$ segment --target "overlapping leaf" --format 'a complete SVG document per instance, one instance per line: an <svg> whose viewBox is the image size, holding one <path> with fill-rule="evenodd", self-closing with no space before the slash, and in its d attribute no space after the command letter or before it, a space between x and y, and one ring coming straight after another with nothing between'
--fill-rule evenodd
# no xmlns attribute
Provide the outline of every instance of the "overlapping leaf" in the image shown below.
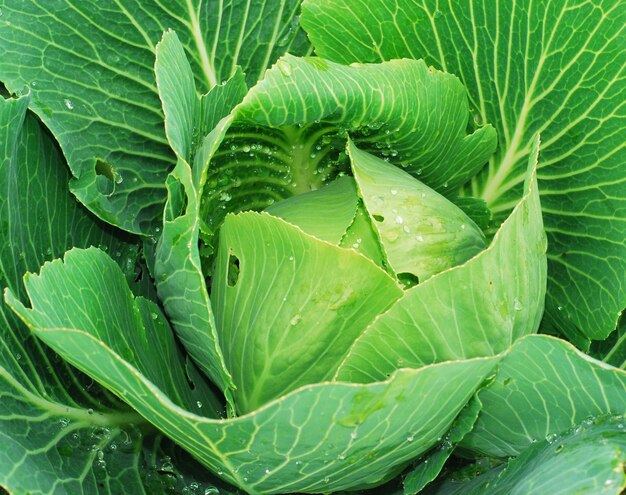
<svg viewBox="0 0 626 495"><path fill-rule="evenodd" d="M463 265L447 270L412 288L388 311L380 317L357 339L337 374L338 379L357 382L381 379L402 366L418 367L435 362L496 354L505 351L518 337L537 331L542 314L546 280L545 235L543 231L535 171L538 143L537 139L534 154L530 159L526 193L510 216L504 223L488 248Z"/></svg>
<svg viewBox="0 0 626 495"><path fill-rule="evenodd" d="M622 414L626 409L626 372L597 361L578 351L570 343L548 336L534 335L525 337L516 343L509 354L501 362L496 380L492 385L479 394L483 409L474 429L463 441L463 446L489 456L503 457L517 455L532 443L563 432L590 417L611 414Z"/></svg>
<svg viewBox="0 0 626 495"><path fill-rule="evenodd" d="M163 183L174 162L163 131L163 117L157 94L153 69L156 43L168 28L176 30L181 38L191 61L198 85L204 91L234 75L237 65L243 66L250 84L254 84L266 68L285 52L306 53L309 44L298 25L297 16L300 2L296 0L253 2L198 0L166 2L71 0L40 1L4 0L0 4L0 78L11 91L20 91L29 86L33 96L31 106L51 130L60 143L75 177L72 188L81 201L103 219L131 231L150 232L160 220L165 194Z"/></svg>
<svg viewBox="0 0 626 495"><path fill-rule="evenodd" d="M227 366L233 375L237 390L235 397L240 412L248 412L301 386L330 380L354 341L374 318L391 306L403 293L391 277L373 263L351 250L342 249L308 235L279 218L250 212L227 217L221 229L219 250L211 295L221 344Z"/></svg>
<svg viewBox="0 0 626 495"><path fill-rule="evenodd" d="M626 305L626 255L624 215L626 195L623 144L626 140L624 118L626 51L626 8L622 2L603 0L582 3L569 0L528 2L429 0L338 0L305 0L301 19L319 55L343 63L380 61L403 57L423 58L435 66L460 77L468 92L476 126L490 121L498 131L499 148L487 167L472 181L471 194L484 198L497 218L503 219L514 205L522 187L526 158L531 151L533 137L538 133L543 137L542 155L538 173L544 217L550 248L550 269L546 323L573 338L603 339L613 330L620 312Z"/></svg>
<svg viewBox="0 0 626 495"><path fill-rule="evenodd" d="M614 416L586 420L572 429L560 435L553 435L528 447L516 458L501 466L470 480L461 479L447 481L440 488L427 493L439 495L482 495L486 493L504 493L512 495L524 495L532 493L546 493L564 495L576 494L585 495L620 495L626 487L626 477L624 470L626 463L626 441L624 416Z"/></svg>
<svg viewBox="0 0 626 495"><path fill-rule="evenodd" d="M280 59L259 84L252 88L234 112L234 121L220 148L213 158L201 216L207 218L210 229L217 229L226 213L252 209L263 209L277 201L319 188L340 173L350 171L345 149L348 132L358 146L394 161L419 175L432 177L436 187L446 190L469 179L486 161L495 148L495 132L488 125L467 136L468 106L463 88L456 78L438 71L432 71L421 61L404 60L375 65L344 66L313 57L298 58L287 54Z"/></svg>
<svg viewBox="0 0 626 495"><path fill-rule="evenodd" d="M65 264L60 259L43 267L40 275L26 278L27 291L33 295L32 309L28 309L8 294L9 303L37 334L65 358L124 399L140 413L219 475L253 494L330 491L369 487L391 478L409 461L431 446L446 432L452 421L487 375L491 373L498 358L486 358L438 364L417 370L402 370L388 381L363 385L324 383L303 387L247 415L227 420L217 420L199 416L197 405L192 412L177 406L150 378L156 375L140 359L140 352L129 347L134 332L142 332L135 320L125 327L100 299L99 287L107 281L120 278L114 265L102 251L93 250L74 250L66 254ZM81 292L70 291L65 298L57 300L57 311L47 311L49 303L43 293L87 277L91 280ZM116 294L108 293L124 306L136 304L126 287L116 286ZM80 303L81 308L93 306L102 319L89 319L73 314ZM153 360L152 369L168 366L165 361ZM107 266L108 272L93 271L93 266ZM459 380L449 381L450 375L458 376Z"/></svg>

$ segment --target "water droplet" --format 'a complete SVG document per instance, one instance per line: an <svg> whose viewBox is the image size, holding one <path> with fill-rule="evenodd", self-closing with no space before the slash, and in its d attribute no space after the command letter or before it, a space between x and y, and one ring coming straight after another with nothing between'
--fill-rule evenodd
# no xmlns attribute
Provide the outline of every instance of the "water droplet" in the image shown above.
<svg viewBox="0 0 626 495"><path fill-rule="evenodd" d="M91 408L90 407L87 411L88 414L90 415L94 414L94 410Z"/></svg>
<svg viewBox="0 0 626 495"><path fill-rule="evenodd" d="M296 459L295 464L298 466L302 465L302 461L301 460L297 460Z"/></svg>
<svg viewBox="0 0 626 495"><path fill-rule="evenodd" d="M290 325L292 326L296 326L302 319L302 317L300 314L296 314L290 321Z"/></svg>
<svg viewBox="0 0 626 495"><path fill-rule="evenodd" d="M270 469L268 468L265 469L265 474L268 475L271 473Z"/></svg>
<svg viewBox="0 0 626 495"><path fill-rule="evenodd" d="M217 488L213 487L208 487L210 488L206 488L204 492L204 495L219 495L219 491Z"/></svg>
<svg viewBox="0 0 626 495"><path fill-rule="evenodd" d="M350 435L353 440L357 438L358 437L358 433L355 431L351 432L351 435Z"/></svg>
<svg viewBox="0 0 626 495"><path fill-rule="evenodd" d="M465 224L462 224L460 228L462 229L460 230L464 230L466 228Z"/></svg>
<svg viewBox="0 0 626 495"><path fill-rule="evenodd" d="M74 109L74 105L72 101L68 99L65 99L64 102L67 109L72 110Z"/></svg>
<svg viewBox="0 0 626 495"><path fill-rule="evenodd" d="M339 460L345 460L346 456L343 454L339 454L338 457Z"/></svg>
<svg viewBox="0 0 626 495"><path fill-rule="evenodd" d="M69 420L68 418L62 418L59 420L59 424L61 428L64 428L68 426L70 421Z"/></svg>
<svg viewBox="0 0 626 495"><path fill-rule="evenodd" d="M222 192L219 196L219 200L225 202L229 202L232 198L232 196L227 192Z"/></svg>
<svg viewBox="0 0 626 495"><path fill-rule="evenodd" d="M447 188L449 184L448 183L447 181L443 183L443 187L446 188Z"/></svg>
<svg viewBox="0 0 626 495"><path fill-rule="evenodd" d="M398 215L395 219L395 223L400 225L403 224L403 219L402 217Z"/></svg>
<svg viewBox="0 0 626 495"><path fill-rule="evenodd" d="M17 361L20 361L22 356L21 355L20 353L17 353L16 356L15 355Z"/></svg>
<svg viewBox="0 0 626 495"><path fill-rule="evenodd" d="M396 189L392 189L391 188L390 193L395 196L396 194L397 196L398 190Z"/></svg>
<svg viewBox="0 0 626 495"><path fill-rule="evenodd" d="M555 441L558 435L556 433L553 433L546 435L546 441L551 444L552 443Z"/></svg>
<svg viewBox="0 0 626 495"><path fill-rule="evenodd" d="M517 312L518 311L522 310L522 305L519 299L517 298L515 298L514 301L514 308Z"/></svg>
<svg viewBox="0 0 626 495"><path fill-rule="evenodd" d="M407 442L412 442L414 441L414 437L413 435L409 435L407 438Z"/></svg>
<svg viewBox="0 0 626 495"><path fill-rule="evenodd" d="M151 316L152 320L156 320L158 317L157 313L151 313Z"/></svg>
<svg viewBox="0 0 626 495"><path fill-rule="evenodd" d="M242 147L242 151L246 153L247 153L251 151L251 147L249 145L245 145Z"/></svg>
<svg viewBox="0 0 626 495"><path fill-rule="evenodd" d="M290 77L292 73L292 69L289 63L284 60L280 60L276 63L280 71L284 76L289 77Z"/></svg>
<svg viewBox="0 0 626 495"><path fill-rule="evenodd" d="M294 256L289 256L289 261L294 261Z"/></svg>
<svg viewBox="0 0 626 495"><path fill-rule="evenodd" d="M424 240L423 236L422 235L418 235L415 237L418 242L423 242Z"/></svg>
<svg viewBox="0 0 626 495"><path fill-rule="evenodd" d="M410 234L410 230L408 226L406 225L403 226L403 231L408 234L409 232Z"/></svg>
<svg viewBox="0 0 626 495"><path fill-rule="evenodd" d="M330 482L330 478L329 477L325 477L324 479L324 483L328 483Z"/></svg>
<svg viewBox="0 0 626 495"><path fill-rule="evenodd" d="M559 306L557 307L558 311L562 311L563 307L561 306Z"/></svg>

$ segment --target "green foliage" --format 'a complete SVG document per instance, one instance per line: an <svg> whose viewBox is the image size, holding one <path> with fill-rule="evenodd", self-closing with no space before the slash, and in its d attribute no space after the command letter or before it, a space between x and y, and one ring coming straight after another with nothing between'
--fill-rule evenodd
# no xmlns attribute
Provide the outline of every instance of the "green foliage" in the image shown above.
<svg viewBox="0 0 626 495"><path fill-rule="evenodd" d="M274 494L358 492L364 494L545 493L618 494L624 489L626 388L624 323L615 329L626 300L624 79L626 7L616 0L516 2L381 0L164 0L156 2L105 0L0 0L0 280L4 293L0 313L0 490L12 494Z"/></svg>

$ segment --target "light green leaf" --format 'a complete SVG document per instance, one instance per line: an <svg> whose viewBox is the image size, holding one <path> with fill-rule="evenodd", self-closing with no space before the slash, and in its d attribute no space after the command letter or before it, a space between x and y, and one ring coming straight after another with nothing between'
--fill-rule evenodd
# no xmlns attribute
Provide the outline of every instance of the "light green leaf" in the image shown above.
<svg viewBox="0 0 626 495"><path fill-rule="evenodd" d="M55 301L58 311L42 313L39 304L50 305L37 291L30 310L7 293L9 302L36 334L71 362L126 400L130 405L222 478L235 484L251 494L290 493L314 493L365 488L384 482L397 474L406 464L433 445L447 430L455 417L496 364L498 358L486 358L438 364L417 370L411 369L401 370L388 381L363 385L336 383L324 383L303 387L245 416L224 420L211 419L179 407L138 369L123 357L131 354L128 343L136 327L121 328L113 311L102 312L102 318L95 326L90 318L88 328L71 328L79 318L73 314L82 296L77 291L67 292L66 297ZM74 279L89 278L92 286L99 286L111 278L111 273L93 270L93 264L107 266L111 263L102 252L74 250L67 254L65 264L59 261L46 265L38 277L32 276L26 280L28 292L33 283L51 288L65 285ZM130 297L128 290L118 286L114 298L120 301ZM172 367L164 361L155 360L153 367ZM117 335L107 327L124 333Z"/></svg>
<svg viewBox="0 0 626 495"><path fill-rule="evenodd" d="M536 134L542 135L542 152L538 173L544 219L549 242L549 285L546 306L548 326L573 338L604 339L615 327L619 314L626 305L625 183L624 160L626 87L623 83L626 65L626 6L615 0L514 2L498 0L487 4L481 1L431 0L304 0L302 22L320 56L342 63L375 62L404 57L419 59L458 76L467 88L474 125L491 122L498 131L499 149L481 173L477 175L465 192L484 198L498 221L505 218L517 201L523 185L526 161Z"/></svg>
<svg viewBox="0 0 626 495"><path fill-rule="evenodd" d="M227 217L220 231L219 250L211 294L221 346L227 367L231 371L236 386L235 399L239 412L248 412L303 385L330 380L355 339L377 315L386 310L403 293L392 278L369 260L353 251L340 248L306 234L298 228L270 215L249 212Z"/></svg>
<svg viewBox="0 0 626 495"><path fill-rule="evenodd" d="M288 222L299 227L305 232L333 244L339 244L347 230L355 218L358 202L354 180L349 177L341 177L328 185L318 190L293 196L268 207L265 211L275 216L282 218Z"/></svg>
<svg viewBox="0 0 626 495"><path fill-rule="evenodd" d="M32 95L31 107L52 131L63 149L74 176L72 188L78 198L101 218L130 231L148 233L159 224L165 198L164 179L175 163L163 130L163 118L155 84L154 66L155 46L165 30L172 29L177 32L189 57L198 87L204 92L234 75L238 65L244 69L249 84L254 84L266 68L285 52L304 54L309 50L308 42L298 25L299 0L263 2L225 2L214 0L155 2L104 0L60 0L53 5L32 0L4 0L0 20L0 79L11 92L30 90Z"/></svg>
<svg viewBox="0 0 626 495"><path fill-rule="evenodd" d="M518 457L511 460L505 465L470 480L449 480L431 494L439 495L482 495L486 493L504 493L512 495L524 495L532 493L546 493L562 495L620 495L626 487L626 476L623 469L626 464L626 436L623 431L626 423L624 416L613 416L594 419L589 419L569 431L535 443L524 450Z"/></svg>
<svg viewBox="0 0 626 495"><path fill-rule="evenodd" d="M201 214L212 231L217 230L226 213L266 207L288 197L318 189L342 173L349 172L349 161L345 153L347 134L364 150L391 159L414 173L431 179L431 185L446 190L469 179L486 161L495 148L495 133L489 125L467 136L468 106L464 90L457 79L447 74L431 70L422 62L403 60L374 65L344 66L316 58L285 55L272 67L235 110L233 123L220 148L212 160Z"/></svg>
<svg viewBox="0 0 626 495"><path fill-rule="evenodd" d="M341 247L351 248L369 258L376 264L384 268L382 248L377 235L372 226L370 216L360 200L358 206L352 225L350 225L340 243Z"/></svg>
<svg viewBox="0 0 626 495"><path fill-rule="evenodd" d="M158 442L158 437L150 439L145 421L85 376L64 362L53 352L41 344L1 301L0 306L0 475L0 486L12 493L75 495L92 494L143 494L147 491L142 477L149 468L142 458L142 449L148 442ZM21 283L22 272L38 269L45 261L61 254L70 246L94 244L108 250L133 278L137 248L128 239L119 238L112 229L90 216L87 211L79 207L67 190L68 170L58 150L34 116L26 112L28 97L6 100L0 97L0 246L0 286L11 288L18 297L27 298ZM151 493L165 493L155 484ZM156 446L153 453L159 456L160 449Z"/></svg>
<svg viewBox="0 0 626 495"><path fill-rule="evenodd" d="M243 75L239 71L224 85L216 86L200 99L197 95L190 68L186 62L184 51L175 33L166 33L158 47L156 69L160 95L163 102L168 139L179 157L177 165L167 180L168 200L166 204L162 235L156 248L154 270L159 297L181 341L196 364L225 394L228 403L232 408L233 402L231 393L234 386L220 349L213 313L203 272L199 241L203 225L199 212L202 192L206 178L208 164L231 121L226 116L243 97L246 91ZM186 75L184 85L178 78ZM196 141L203 136L201 144ZM210 131L215 130L205 137L205 133Z"/></svg>
<svg viewBox="0 0 626 495"><path fill-rule="evenodd" d="M467 261L486 247L484 235L471 219L451 202L401 169L357 148L353 143L348 142L348 153L360 195L381 241L387 261L396 274L412 274L419 278L420 282L439 272Z"/></svg>
<svg viewBox="0 0 626 495"><path fill-rule="evenodd" d="M623 414L626 409L626 372L609 366L580 352L569 343L549 336L537 335L526 337L516 342L509 354L502 360L495 383L478 394L484 407L474 429L463 441L463 446L489 456L503 457L517 455L534 442L564 431L589 417L610 414Z"/></svg>
<svg viewBox="0 0 626 495"><path fill-rule="evenodd" d="M526 193L497 233L488 248L464 264L444 271L408 291L384 314L379 317L356 341L338 371L337 378L341 380L363 382L384 378L403 366L417 367L436 362L497 354L508 349L515 340L537 330L542 316L546 281L545 235L543 231L535 171L538 144L536 140L534 159L529 159L529 172Z"/></svg>

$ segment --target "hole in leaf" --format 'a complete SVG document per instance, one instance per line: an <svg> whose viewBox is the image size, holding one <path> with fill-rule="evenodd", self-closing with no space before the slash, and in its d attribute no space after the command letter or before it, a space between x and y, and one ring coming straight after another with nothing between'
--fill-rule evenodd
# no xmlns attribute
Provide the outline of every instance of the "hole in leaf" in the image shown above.
<svg viewBox="0 0 626 495"><path fill-rule="evenodd" d="M97 175L106 177L108 179L112 182L114 182L115 178L114 170L112 166L104 161L98 159L96 162L95 171Z"/></svg>
<svg viewBox="0 0 626 495"><path fill-rule="evenodd" d="M228 265L227 278L227 283L229 287L234 287L237 283L239 277L240 269L240 261L235 255L231 254L229 257Z"/></svg>
<svg viewBox="0 0 626 495"><path fill-rule="evenodd" d="M382 215L374 214L373 216L374 220L378 222L382 222L384 221L384 217Z"/></svg>
<svg viewBox="0 0 626 495"><path fill-rule="evenodd" d="M398 273L397 277L400 283L407 289L413 287L419 283L419 278L415 275L408 272Z"/></svg>

